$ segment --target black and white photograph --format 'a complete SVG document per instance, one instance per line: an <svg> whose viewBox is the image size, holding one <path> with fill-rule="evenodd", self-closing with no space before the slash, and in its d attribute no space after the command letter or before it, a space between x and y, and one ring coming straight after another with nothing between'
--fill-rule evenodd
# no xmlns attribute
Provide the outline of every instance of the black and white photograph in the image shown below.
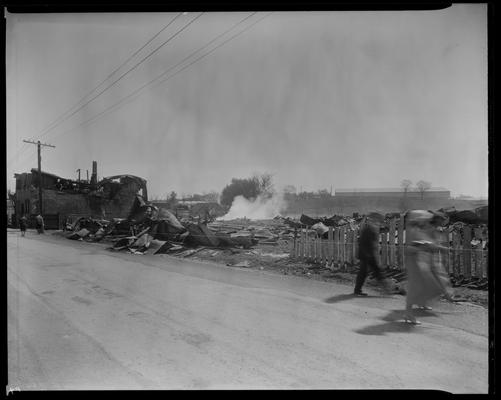
<svg viewBox="0 0 501 400"><path fill-rule="evenodd" d="M489 251L489 202L488 3L454 3L429 9L282 10L278 9L75 12L31 12L5 8L7 241L6 245L7 393L28 391L149 390L430 390L461 394L490 393L489 338L491 275Z"/></svg>

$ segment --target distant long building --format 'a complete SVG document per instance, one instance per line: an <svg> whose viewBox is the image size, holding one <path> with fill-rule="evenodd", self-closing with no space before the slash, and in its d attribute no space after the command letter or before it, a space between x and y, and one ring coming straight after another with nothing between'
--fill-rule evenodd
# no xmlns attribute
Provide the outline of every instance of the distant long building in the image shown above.
<svg viewBox="0 0 501 400"><path fill-rule="evenodd" d="M365 188L357 189L359 188L352 188L348 189L335 189L335 197L345 197L358 198L362 197L366 198L371 197L378 198L385 197L389 197L393 198L406 196L410 198L421 198L422 194L421 192L415 189L409 190L406 192L401 188L375 188L371 189ZM424 193L422 197L437 199L450 199L450 191L441 187L427 189Z"/></svg>

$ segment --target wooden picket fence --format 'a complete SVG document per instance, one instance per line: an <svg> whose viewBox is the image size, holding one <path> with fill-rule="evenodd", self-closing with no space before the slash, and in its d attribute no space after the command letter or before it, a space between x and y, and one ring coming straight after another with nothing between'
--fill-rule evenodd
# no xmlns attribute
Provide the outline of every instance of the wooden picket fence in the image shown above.
<svg viewBox="0 0 501 400"><path fill-rule="evenodd" d="M358 240L360 227L343 226L335 228L329 226L328 239L319 238L311 229L297 229L291 248L290 256L295 259L333 266L339 266L352 265L358 263ZM488 250L482 248L483 243L487 243L487 232L481 228L475 228L465 225L461 231L439 232L439 240L441 245L449 249L438 252L438 256L449 274L457 277L462 276L466 278L487 278L488 270ZM398 219L391 219L389 225L389 231L380 234L379 253L379 261L382 268L389 267L405 270L404 256L405 252L405 231L402 225L398 223ZM471 242L473 238L482 242L473 249Z"/></svg>

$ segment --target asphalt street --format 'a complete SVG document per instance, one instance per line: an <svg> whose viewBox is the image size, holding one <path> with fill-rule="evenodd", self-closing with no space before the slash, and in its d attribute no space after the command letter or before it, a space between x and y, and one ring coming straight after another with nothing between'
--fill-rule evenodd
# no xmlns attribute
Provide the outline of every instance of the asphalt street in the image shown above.
<svg viewBox="0 0 501 400"><path fill-rule="evenodd" d="M488 393L488 314L485 308L469 304L453 304L439 300L432 311L423 311L417 317L424 323L419 326L406 325L402 319L405 298L399 295L383 296L369 288L370 297L364 298L352 297L352 286L205 263L162 255L136 255L106 250L103 245L68 240L51 234L39 235L30 230L25 238L11 229L7 234L8 387L22 390L97 389L435 389L458 393Z"/></svg>

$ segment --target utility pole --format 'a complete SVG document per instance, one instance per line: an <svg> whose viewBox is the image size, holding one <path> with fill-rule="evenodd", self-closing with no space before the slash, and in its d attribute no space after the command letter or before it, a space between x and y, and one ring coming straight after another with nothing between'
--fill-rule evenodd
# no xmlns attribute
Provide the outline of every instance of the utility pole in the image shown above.
<svg viewBox="0 0 501 400"><path fill-rule="evenodd" d="M36 142L32 141L23 140L23 142L32 144L36 144L38 149L38 167L39 183L38 181L39 189L39 212L41 216L43 211L42 208L42 182L41 161L41 146L43 146L55 148L55 146L48 144L42 143L39 141Z"/></svg>

